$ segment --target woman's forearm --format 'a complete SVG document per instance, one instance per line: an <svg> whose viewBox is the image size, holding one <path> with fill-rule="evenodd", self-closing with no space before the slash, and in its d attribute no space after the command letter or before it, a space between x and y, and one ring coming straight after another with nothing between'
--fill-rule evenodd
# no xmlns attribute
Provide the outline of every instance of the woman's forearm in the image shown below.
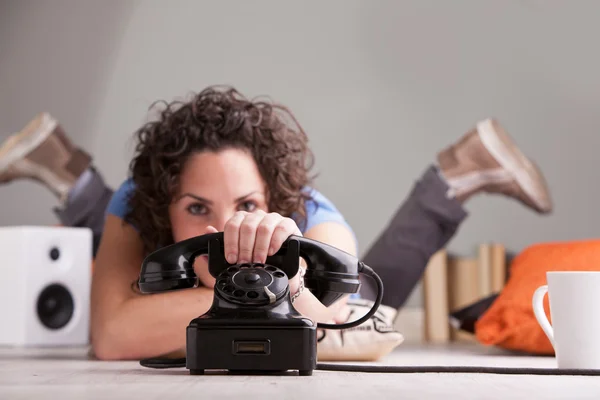
<svg viewBox="0 0 600 400"><path fill-rule="evenodd" d="M213 301L214 289L201 287L179 291L148 295L138 295L123 302L113 315L98 328L92 331L92 342L95 355L99 358L109 360L137 359L155 357L179 351L185 348L186 340L186 329L190 321L208 311ZM340 311L341 302L337 302L327 308L306 288L294 303L294 307L303 315L317 322L331 322ZM290 285L295 286L293 280Z"/></svg>
<svg viewBox="0 0 600 400"><path fill-rule="evenodd" d="M323 304L307 289L305 289L302 294L298 297L294 303L294 308L303 315L311 319L315 322L327 323L336 322L342 311L342 309L346 303L346 297L343 298L337 301L328 307Z"/></svg>
<svg viewBox="0 0 600 400"><path fill-rule="evenodd" d="M344 296L329 306L325 306L308 288L304 288L293 304L297 311L317 323L335 323L342 322L345 318L344 308L347 302L348 296ZM300 288L300 282L299 273L289 281L290 293L294 294L298 292ZM304 269L306 267L303 259L301 263Z"/></svg>
<svg viewBox="0 0 600 400"><path fill-rule="evenodd" d="M137 359L160 356L169 353L175 352L185 348L186 340L186 328L191 320L205 313L211 307L214 290L206 288L196 288L181 291L152 295L138 296L126 301L113 317L107 322L103 328L93 334L92 342L95 354L98 358L109 360ZM331 322L340 311L340 301L329 307L324 306L313 294L307 290L294 302L294 306L300 313L316 322Z"/></svg>
<svg viewBox="0 0 600 400"><path fill-rule="evenodd" d="M179 350L185 347L186 328L191 320L205 313L211 307L214 290L202 287L151 295L139 295L124 301L114 314L100 327L92 331L92 342L95 355L101 359L137 359L155 357Z"/></svg>

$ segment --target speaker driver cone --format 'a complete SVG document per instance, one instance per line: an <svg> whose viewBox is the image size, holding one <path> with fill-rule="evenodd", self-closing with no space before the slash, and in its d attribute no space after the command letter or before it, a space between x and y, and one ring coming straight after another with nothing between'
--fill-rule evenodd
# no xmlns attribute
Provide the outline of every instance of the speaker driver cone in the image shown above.
<svg viewBox="0 0 600 400"><path fill-rule="evenodd" d="M55 330L60 329L67 325L73 316L74 308L74 303L73 298L70 292L65 286L58 284L53 284L46 287L40 294L37 301L37 310L38 318L45 327Z"/></svg>

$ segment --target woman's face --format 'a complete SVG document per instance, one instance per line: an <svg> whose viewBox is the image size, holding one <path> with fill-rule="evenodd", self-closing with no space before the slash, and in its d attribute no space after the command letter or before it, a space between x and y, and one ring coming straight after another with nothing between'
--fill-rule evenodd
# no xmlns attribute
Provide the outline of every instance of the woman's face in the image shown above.
<svg viewBox="0 0 600 400"><path fill-rule="evenodd" d="M174 241L178 242L196 236L215 231L209 227L222 232L226 223L237 211L243 211L252 212L258 210L268 212L265 188L265 184L251 155L241 149L227 149L217 152L201 152L191 156L184 166L179 179L179 187L169 208L169 214L172 227ZM210 287L214 286L215 280L208 272L208 267L206 257L198 257L194 266L198 276L203 285Z"/></svg>

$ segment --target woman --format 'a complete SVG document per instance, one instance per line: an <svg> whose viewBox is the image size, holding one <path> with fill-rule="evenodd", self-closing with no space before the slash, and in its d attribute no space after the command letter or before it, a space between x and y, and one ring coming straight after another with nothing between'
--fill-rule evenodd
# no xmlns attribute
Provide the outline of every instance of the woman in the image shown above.
<svg viewBox="0 0 600 400"><path fill-rule="evenodd" d="M214 279L208 274L206 258L199 258L194 266L201 284L198 288L154 295L141 295L135 286L143 258L150 252L165 245L209 232L223 231L225 236L225 254L229 262L263 262L268 255L276 252L287 237L296 234L327 243L353 254L358 250L353 232L335 206L321 193L313 189L309 173L312 160L305 133L289 111L283 106L247 99L234 89L209 87L186 102L171 102L161 111L157 119L142 126L136 133L136 153L130 165L131 176L113 194L91 163L91 157L71 143L57 122L44 113L0 147L0 183L26 177L41 181L60 197L61 207L55 211L65 225L90 227L95 233L95 267L92 286L91 335L94 352L100 359L139 359L173 352L185 347L185 328L190 320L205 312L212 303ZM551 202L542 174L517 148L496 121L486 120L438 154L436 163L429 167L368 252L361 258L379 274L386 288L383 303L395 309L401 307L421 277L430 256L446 244L466 216L462 204L474 194L482 192L502 194L518 200L539 213L551 211ZM319 322L343 321L349 316L343 300L327 308L307 290L299 293L294 305L299 312ZM365 279L361 295L368 299L374 298L373 283ZM290 283L292 295L300 289L300 276L295 276Z"/></svg>

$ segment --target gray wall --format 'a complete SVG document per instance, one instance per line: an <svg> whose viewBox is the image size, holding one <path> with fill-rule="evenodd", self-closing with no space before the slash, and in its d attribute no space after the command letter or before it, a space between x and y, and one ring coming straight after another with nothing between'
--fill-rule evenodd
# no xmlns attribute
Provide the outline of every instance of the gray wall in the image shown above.
<svg viewBox="0 0 600 400"><path fill-rule="evenodd" d="M215 83L233 84L250 96L265 94L292 107L309 134L317 157L318 187L338 205L355 229L364 251L437 151L481 119L492 115L502 120L527 154L535 158L544 170L554 194L556 212L543 219L515 203L498 197L481 196L467 204L471 215L449 247L458 253L472 253L478 243L496 239L516 251L534 242L595 237L600 220L597 157L599 142L597 111L600 105L600 57L598 49L600 2L523 0L507 1L255 1L148 1L140 2L74 1L11 1L0 3L0 139L19 129L33 114L46 109L58 117L77 143L89 149L109 183L117 186L125 176L131 149L131 132L145 120L148 106L156 99L173 99ZM50 194L32 183L22 182L0 188L0 224L43 224L56 222L50 210L55 202ZM418 290L411 299L413 306L419 303Z"/></svg>

